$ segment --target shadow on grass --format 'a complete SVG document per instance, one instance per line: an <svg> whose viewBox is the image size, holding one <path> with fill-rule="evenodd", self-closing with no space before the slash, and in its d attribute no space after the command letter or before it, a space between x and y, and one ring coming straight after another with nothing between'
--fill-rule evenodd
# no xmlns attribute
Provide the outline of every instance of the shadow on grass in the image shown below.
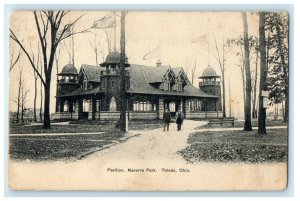
<svg viewBox="0 0 300 201"><path fill-rule="evenodd" d="M247 163L254 162L256 163L261 162L286 162L288 153L287 142L287 129L269 129L267 135L258 135L256 131L225 131L215 132L211 131L207 132L197 132L190 135L188 141L189 146L178 152L186 161L191 163L198 162L243 162Z"/></svg>

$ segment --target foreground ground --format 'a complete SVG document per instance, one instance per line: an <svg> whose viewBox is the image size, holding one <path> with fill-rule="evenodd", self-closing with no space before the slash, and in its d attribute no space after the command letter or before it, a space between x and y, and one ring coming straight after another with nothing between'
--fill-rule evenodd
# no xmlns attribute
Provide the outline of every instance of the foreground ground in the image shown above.
<svg viewBox="0 0 300 201"><path fill-rule="evenodd" d="M35 157L22 160L9 160L8 178L10 189L29 190L110 190L157 191L226 190L281 190L286 187L287 171L287 162L265 163L246 163L235 161L227 163L221 162L206 162L205 160L193 161L188 160L180 155L178 151L184 150L191 145L193 133L199 132L197 140L201 140L208 143L211 141L217 143L216 139L219 138L219 130L215 130L209 134L210 130L206 129L195 131L195 128L205 124L205 122L187 120L184 123L182 131L176 131L176 124L171 124L170 131L166 132L162 131L162 127L151 130L137 130L127 133L123 142L108 146L104 149L83 156L70 161L54 159L51 161L34 161ZM84 143L93 142L92 136L81 136L83 134L73 134L66 138L69 140L56 140L56 142L63 141L78 142L74 148L70 149L64 148L60 150L81 150ZM42 150L51 150L58 143L53 143L52 145ZM238 134L234 137L225 138L225 132L223 140L233 140L230 138L237 138ZM245 135L241 133L241 142L246 139ZM267 144L270 139L267 137L264 142ZM30 137L25 135L19 135L25 138ZM283 142L279 136L279 143ZM45 140L45 144L40 146L48 146ZM21 150L17 146L15 150ZM209 156L211 152L205 153ZM81 140L77 140L79 136Z"/></svg>
<svg viewBox="0 0 300 201"><path fill-rule="evenodd" d="M20 125L10 125L10 134L30 134L53 133L88 133L101 132L110 131L115 129L116 121L78 121L76 122L59 122L51 124L51 129L43 129L42 123L31 123L33 124L18 126ZM162 120L151 120L149 121L130 121L128 127L132 130L154 129L162 126Z"/></svg>
<svg viewBox="0 0 300 201"><path fill-rule="evenodd" d="M113 158L119 155L128 154L128 150L118 150L115 154L112 150L113 146L121 143L129 145L133 154L127 157L132 158L134 154L142 155L146 155L141 158L158 157L172 158L176 157L189 163L202 162L286 162L287 158L287 128L268 129L268 134L264 136L258 136L255 130L251 132L246 132L238 128L207 129L203 128L199 130L196 128L204 127L207 122L199 121L186 120L181 131L176 131L176 124L172 123L169 132L163 132L161 121L132 121L129 126L131 131L125 135L114 128L115 122L108 122L100 125L96 122L92 122L88 125L84 124L71 125L67 124L53 124L51 130L47 130L48 133L38 133L43 125L37 125L18 127L12 127L11 131L15 134L10 135L10 158L18 160L52 161L55 160L76 160L103 150L109 155L114 154ZM58 133L63 129L64 133Z"/></svg>
<svg viewBox="0 0 300 201"><path fill-rule="evenodd" d="M217 131L205 131L203 132L199 131L194 133L189 136L188 141L189 146L179 152L185 160L192 163L205 161L208 162L286 162L288 153L287 142L288 139L287 134L287 129L279 128L275 129L268 129L268 135L258 135L257 130L251 131L231 130Z"/></svg>
<svg viewBox="0 0 300 201"><path fill-rule="evenodd" d="M266 125L267 127L274 126L287 126L287 123L282 120L276 120L278 121L272 120L267 119L266 121ZM205 124L201 126L199 126L195 129L212 128L216 128L220 127L225 128L232 128L232 126L231 124L227 124L221 125L216 124L208 125L210 124ZM235 120L234 125L235 128L243 128L244 126L244 121L240 120ZM252 127L258 127L258 120L256 119L252 119L251 123L252 125Z"/></svg>

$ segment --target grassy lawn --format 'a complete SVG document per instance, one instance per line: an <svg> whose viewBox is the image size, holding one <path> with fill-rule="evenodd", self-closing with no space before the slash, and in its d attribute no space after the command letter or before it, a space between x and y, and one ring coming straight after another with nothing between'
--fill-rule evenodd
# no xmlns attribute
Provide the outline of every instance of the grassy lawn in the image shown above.
<svg viewBox="0 0 300 201"><path fill-rule="evenodd" d="M15 134L26 134L31 133L35 134L48 133L88 133L86 134L54 136L40 136L10 136L10 144L9 151L11 159L22 160L26 160L26 159L38 161L61 160L72 160L93 152L102 149L106 146L117 143L124 135L115 128L116 122L104 122L90 121L88 122L71 122L71 124L60 125L52 124L51 129L44 130L41 125L27 125L11 126L10 133ZM153 129L162 127L163 123L159 120L152 120L150 121L131 121L129 124L129 129L134 130ZM87 134L90 133L94 133L96 132L103 132L98 134Z"/></svg>
<svg viewBox="0 0 300 201"><path fill-rule="evenodd" d="M99 121L79 121L77 122L71 122L70 124L66 124L62 125L54 124L51 125L51 129L43 129L43 125L11 125L10 128L10 133L13 134L26 134L30 133L33 134L38 133L36 134L45 133L85 133L110 131L115 130L116 121L101 121L99 124ZM161 120L149 120L145 121L139 120L133 121L133 120L129 122L129 129L132 130L141 130L148 129L146 130L155 129L161 127L163 127L163 124Z"/></svg>
<svg viewBox="0 0 300 201"><path fill-rule="evenodd" d="M257 131L245 132L247 131L217 131L197 132L190 135L188 141L189 146L179 152L185 160L191 163L198 162L269 162L286 162L288 153L287 142L287 129L268 129L268 134L263 136L257 135Z"/></svg>
<svg viewBox="0 0 300 201"><path fill-rule="evenodd" d="M92 134L75 135L53 136L10 136L10 144L9 151L11 159L23 160L28 159L37 161L50 160L58 160L75 159L85 155L94 151L101 150L106 145L114 143L123 137L122 133L117 131L113 132L103 132L105 133L90 135Z"/></svg>
<svg viewBox="0 0 300 201"><path fill-rule="evenodd" d="M287 126L288 124L284 122L282 121L284 120L273 121L275 120L266 120L266 126ZM217 124L211 124L213 125L205 124L207 125L203 125L196 128L198 131L198 129L207 128L221 127L226 128L230 128L233 126L230 124L219 125ZM234 123L234 127L244 127L244 121L235 121ZM257 119L253 119L255 120L252 120L252 127L258 127L258 123Z"/></svg>

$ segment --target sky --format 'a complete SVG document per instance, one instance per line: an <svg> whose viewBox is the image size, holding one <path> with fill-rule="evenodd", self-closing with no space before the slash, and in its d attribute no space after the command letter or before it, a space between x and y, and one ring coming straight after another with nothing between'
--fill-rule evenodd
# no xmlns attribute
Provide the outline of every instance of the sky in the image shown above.
<svg viewBox="0 0 300 201"><path fill-rule="evenodd" d="M129 11L126 17L126 53L129 63L140 64L155 66L159 58L163 65L171 65L171 67L183 67L191 81L191 69L196 63L196 68L194 80L194 85L198 87L199 77L209 64L216 70L217 74L222 75L217 58L216 44L222 57L222 41L228 38L240 38L243 34L243 26L240 12L163 12L159 11L145 12ZM225 47L225 78L227 115L229 115L229 98L228 89L230 80L231 95L232 101L232 116L243 117L243 103L242 80L240 66L242 61L240 56L235 54L240 49L233 47ZM107 38L104 29L91 29L90 32L79 34L74 36L74 52L75 66L79 71L81 64L88 64L95 65L95 55L89 42L94 42L95 34L100 45L99 62L102 62L108 54ZM10 17L10 27L14 32L23 42L26 48L31 52L31 46L33 54L37 55L38 38L33 13L30 11L14 11ZM19 62L10 73L9 87L10 103L10 110L16 110L16 105L13 100L17 98L17 86L20 67L23 67L23 72L25 79L25 85L29 92L27 103L27 107L33 108L34 84L33 71L24 53ZM91 27L95 21L100 19L111 11L89 11L85 12L77 11L71 11L66 17L63 24L71 22L79 16L83 15L74 28L74 31L80 31ZM70 49L70 39L66 39L60 46L61 52L59 62L59 71L71 61L68 52ZM258 15L247 12L249 35L258 36ZM50 112L55 112L56 76L56 66L54 65L52 73L51 96ZM150 51L156 48L159 45L159 56L148 60L143 60L143 56ZM116 49L119 50L120 45L120 18L117 15L116 39ZM19 48L14 41L10 40L10 54L18 52ZM207 42L191 43L191 41L200 36L207 36ZM111 34L111 44L113 44L114 37L112 33L113 29L106 30ZM251 68L254 69L254 56L251 61ZM40 103L39 95L36 102Z"/></svg>

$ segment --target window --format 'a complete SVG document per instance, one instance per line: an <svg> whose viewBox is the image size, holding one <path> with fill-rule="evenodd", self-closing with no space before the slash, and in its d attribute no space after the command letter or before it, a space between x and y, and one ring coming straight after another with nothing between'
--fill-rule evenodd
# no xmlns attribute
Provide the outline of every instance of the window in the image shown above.
<svg viewBox="0 0 300 201"><path fill-rule="evenodd" d="M153 109L152 104L148 101L143 102L135 101L133 104L133 111L153 111ZM154 107L155 109L157 108L155 107Z"/></svg>
<svg viewBox="0 0 300 201"><path fill-rule="evenodd" d="M111 99L109 107L110 107L110 111L117 111L117 105L115 97L113 96Z"/></svg>
<svg viewBox="0 0 300 201"><path fill-rule="evenodd" d="M183 83L179 82L177 84L177 91L181 92L182 90L182 84Z"/></svg>
<svg viewBox="0 0 300 201"><path fill-rule="evenodd" d="M89 82L85 81L83 83L83 90L87 90L88 88L88 83Z"/></svg>
<svg viewBox="0 0 300 201"><path fill-rule="evenodd" d="M169 81L165 81L164 84L164 90L166 91L170 91L171 85Z"/></svg>
<svg viewBox="0 0 300 201"><path fill-rule="evenodd" d="M198 100L194 100L190 102L190 110L193 111L203 111L202 106L203 108L203 104L202 101Z"/></svg>
<svg viewBox="0 0 300 201"><path fill-rule="evenodd" d="M69 81L69 76L65 76L65 82L68 83Z"/></svg>
<svg viewBox="0 0 300 201"><path fill-rule="evenodd" d="M101 81L102 85L102 89L105 89L106 87L106 80L104 79Z"/></svg>
<svg viewBox="0 0 300 201"><path fill-rule="evenodd" d="M63 111L65 112L69 111L69 105L68 101L65 101Z"/></svg>
<svg viewBox="0 0 300 201"><path fill-rule="evenodd" d="M170 112L176 112L176 106L175 102L171 102L170 104L169 102L169 108Z"/></svg>
<svg viewBox="0 0 300 201"><path fill-rule="evenodd" d="M90 100L83 100L83 112L89 112L89 103L90 105L89 101Z"/></svg>
<svg viewBox="0 0 300 201"><path fill-rule="evenodd" d="M114 88L115 86L115 81L111 81L111 87Z"/></svg>

